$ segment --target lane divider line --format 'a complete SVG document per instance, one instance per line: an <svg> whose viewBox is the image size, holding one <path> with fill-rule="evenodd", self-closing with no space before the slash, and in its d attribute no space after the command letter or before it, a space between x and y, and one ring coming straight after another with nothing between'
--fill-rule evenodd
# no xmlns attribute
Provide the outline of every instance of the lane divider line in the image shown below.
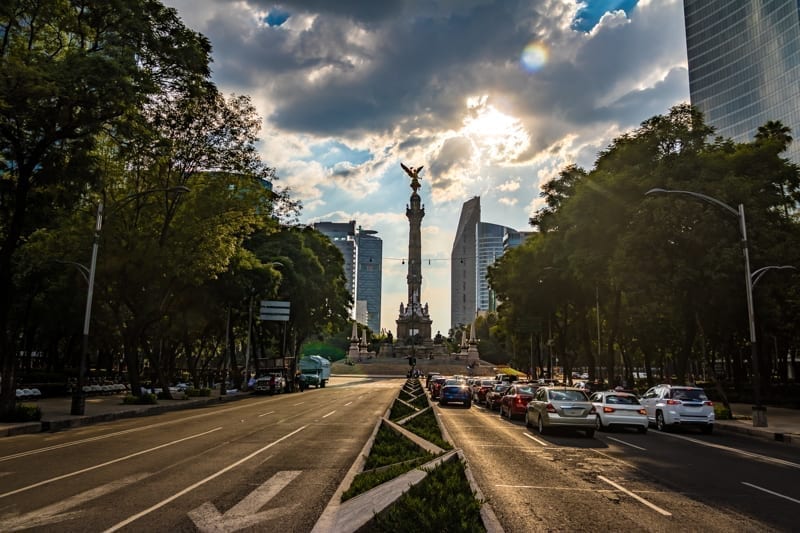
<svg viewBox="0 0 800 533"><path fill-rule="evenodd" d="M791 501L795 503L800 504L800 500L795 499L785 495L778 493L756 485L746 482L742 482L742 484L778 497Z"/></svg>
<svg viewBox="0 0 800 533"><path fill-rule="evenodd" d="M208 482L237 467L266 450L283 441L293 436L309 426L304 425L267 445L257 450L237 461L209 476L199 481L168 498L132 516L127 519L112 526L103 533L112 533L120 529L146 515L164 506L178 498L192 491L198 487Z"/></svg>
<svg viewBox="0 0 800 533"><path fill-rule="evenodd" d="M667 511L644 499L618 484L608 479L603 476L598 476L598 480L599 479L603 481L616 488L627 495L635 499L641 503L661 514L664 516L672 516L672 514Z"/></svg>
<svg viewBox="0 0 800 533"><path fill-rule="evenodd" d="M630 447L644 451L646 451L646 448L641 447L627 442L613 437L607 436L608 439L619 443Z"/></svg>
<svg viewBox="0 0 800 533"><path fill-rule="evenodd" d="M335 410L334 410L323 416L322 417L323 419L326 418L331 415L335 413L337 411Z"/></svg>
<svg viewBox="0 0 800 533"><path fill-rule="evenodd" d="M800 469L800 464L785 460L772 457L727 446L713 443L681 435L660 432L655 434L684 440L705 446L730 452L752 458L784 466Z"/></svg>
<svg viewBox="0 0 800 533"><path fill-rule="evenodd" d="M148 449L102 463L66 474L52 478L8 492L0 494L0 498L3 498L54 482L107 466L119 462L179 443L215 432L222 429L222 427L218 427L208 431L173 441Z"/></svg>
<svg viewBox="0 0 800 533"><path fill-rule="evenodd" d="M550 445L546 442L541 440L526 432L527 433L523 433L523 435L545 447L549 446Z"/></svg>
<svg viewBox="0 0 800 533"><path fill-rule="evenodd" d="M258 415L258 417L261 417L276 413L274 412L276 411L272 411Z"/></svg>

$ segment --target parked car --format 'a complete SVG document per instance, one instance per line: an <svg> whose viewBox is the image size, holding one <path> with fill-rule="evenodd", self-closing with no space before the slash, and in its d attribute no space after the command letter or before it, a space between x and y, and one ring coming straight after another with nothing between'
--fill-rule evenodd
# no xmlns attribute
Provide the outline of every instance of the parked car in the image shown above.
<svg viewBox="0 0 800 533"><path fill-rule="evenodd" d="M511 385L507 382L502 382L494 385L492 389L486 393L485 403L488 408L493 411L499 409L502 398Z"/></svg>
<svg viewBox="0 0 800 533"><path fill-rule="evenodd" d="M537 385L528 383L524 384L511 385L501 399L500 406L500 417L506 415L510 420L517 416L523 417L525 414L528 402L532 399L537 389Z"/></svg>
<svg viewBox="0 0 800 533"><path fill-rule="evenodd" d="M602 430L607 428L628 427L634 428L641 433L646 433L649 425L646 411L635 395L626 392L612 391L605 391L592 394L590 399L597 413L595 429Z"/></svg>
<svg viewBox="0 0 800 533"><path fill-rule="evenodd" d="M645 409L649 423L653 423L659 431L664 431L673 426L690 426L697 427L704 433L712 433L715 421L713 402L709 400L703 389L698 387L662 384L651 388L644 394L640 400Z"/></svg>
<svg viewBox="0 0 800 533"><path fill-rule="evenodd" d="M473 383L472 392L472 398L473 402L480 404L481 403L486 403L486 394L491 390L492 390L497 382L491 379L481 379Z"/></svg>
<svg viewBox="0 0 800 533"><path fill-rule="evenodd" d="M278 394L283 392L286 384L285 379L282 375L276 374L271 374L257 378L253 387L255 394Z"/></svg>
<svg viewBox="0 0 800 533"><path fill-rule="evenodd" d="M536 427L539 433L543 435L552 428L562 428L583 430L588 438L594 435L597 417L595 408L584 391L573 387L540 387L533 398L527 405L525 416L526 427Z"/></svg>
<svg viewBox="0 0 800 533"><path fill-rule="evenodd" d="M453 382L454 380L448 380L446 384L442 386L439 395L439 404L443 406L455 402L463 404L466 408L470 408L471 404L472 396L470 387L465 383Z"/></svg>

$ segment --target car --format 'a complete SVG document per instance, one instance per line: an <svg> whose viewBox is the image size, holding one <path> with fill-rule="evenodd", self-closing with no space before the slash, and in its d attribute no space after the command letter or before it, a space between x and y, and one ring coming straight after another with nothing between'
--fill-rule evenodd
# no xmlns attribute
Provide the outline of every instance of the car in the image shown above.
<svg viewBox="0 0 800 533"><path fill-rule="evenodd" d="M573 387L553 387L545 386L538 389L534 397L527 405L525 416L526 426L530 428L536 427L542 436L552 428L563 428L583 431L589 439L594 436L597 415L596 409L583 390Z"/></svg>
<svg viewBox="0 0 800 533"><path fill-rule="evenodd" d="M699 428L703 433L709 434L713 432L715 417L713 402L710 401L702 388L694 386L661 384L653 387L644 394L640 401L645 409L649 423L654 424L659 431L665 431L670 428L680 426L690 426Z"/></svg>
<svg viewBox="0 0 800 533"><path fill-rule="evenodd" d="M486 393L485 400L486 406L493 411L500 408L499 407L503 396L511 385L507 382L503 382L499 383L496 383L493 388Z"/></svg>
<svg viewBox="0 0 800 533"><path fill-rule="evenodd" d="M494 387L497 382L491 379L480 379L475 382L472 387L472 398L473 402L480 404L481 403L486 403L486 394Z"/></svg>
<svg viewBox="0 0 800 533"><path fill-rule="evenodd" d="M257 378L253 387L255 394L279 394L283 392L285 387L285 379L282 375L276 374L271 374Z"/></svg>
<svg viewBox="0 0 800 533"><path fill-rule="evenodd" d="M431 399L437 399L439 396L440 390L447 380L444 376L438 375L440 376L436 376L431 380L430 385Z"/></svg>
<svg viewBox="0 0 800 533"><path fill-rule="evenodd" d="M501 399L500 406L500 417L506 415L510 420L517 416L521 417L525 414L528 402L532 399L537 389L537 385L528 383L522 384L511 385Z"/></svg>
<svg viewBox="0 0 800 533"><path fill-rule="evenodd" d="M626 392L614 391L594 392L589 398L594 406L597 413L595 429L600 430L626 427L635 429L640 433L646 433L649 425L646 411L635 395Z"/></svg>
<svg viewBox="0 0 800 533"><path fill-rule="evenodd" d="M431 371L426 374L425 381L425 385L426 389L430 390L430 386L433 378L441 375L441 373L439 372Z"/></svg>
<svg viewBox="0 0 800 533"><path fill-rule="evenodd" d="M470 387L465 383L459 382L456 380L449 380L446 384L442 386L439 392L439 404L443 406L454 402L463 404L467 408L471 408L472 395Z"/></svg>

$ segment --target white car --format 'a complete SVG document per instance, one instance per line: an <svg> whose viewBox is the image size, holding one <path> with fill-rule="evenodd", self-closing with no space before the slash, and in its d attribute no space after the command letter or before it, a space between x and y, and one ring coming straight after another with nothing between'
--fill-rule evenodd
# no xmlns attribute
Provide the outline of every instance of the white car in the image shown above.
<svg viewBox="0 0 800 533"><path fill-rule="evenodd" d="M649 423L646 411L635 395L626 392L610 391L601 391L591 395L590 400L593 404L597 413L596 430L603 430L607 428L627 427L634 428L640 433L647 433Z"/></svg>
<svg viewBox="0 0 800 533"><path fill-rule="evenodd" d="M660 431L664 431L673 426L690 426L697 427L704 433L712 433L715 421L715 417L713 403L708 398L702 388L692 386L670 385L662 384L651 388L643 395L640 401L645 408L649 422L654 424Z"/></svg>

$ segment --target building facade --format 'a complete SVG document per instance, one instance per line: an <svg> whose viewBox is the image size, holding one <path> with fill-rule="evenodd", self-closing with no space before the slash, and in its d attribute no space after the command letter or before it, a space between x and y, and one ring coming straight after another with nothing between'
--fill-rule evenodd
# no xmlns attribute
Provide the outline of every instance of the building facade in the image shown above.
<svg viewBox="0 0 800 533"><path fill-rule="evenodd" d="M357 234L357 255L356 292L357 296L356 305L356 318L359 323L365 324L376 334L380 332L381 326L382 259L382 239L376 236L377 231L371 230L364 230L359 227Z"/></svg>
<svg viewBox="0 0 800 533"><path fill-rule="evenodd" d="M475 196L463 204L451 253L451 328L455 330L460 327L472 323L477 309L475 286L475 282L477 274L476 247L476 234L475 229L481 218L480 197Z"/></svg>
<svg viewBox="0 0 800 533"><path fill-rule="evenodd" d="M691 103L704 113L706 123L716 128L716 134L740 142L751 142L759 127L770 121L778 121L791 128L795 141L790 145L786 156L796 163L800 163L800 49L800 2L796 0L684 0L684 10Z"/></svg>

